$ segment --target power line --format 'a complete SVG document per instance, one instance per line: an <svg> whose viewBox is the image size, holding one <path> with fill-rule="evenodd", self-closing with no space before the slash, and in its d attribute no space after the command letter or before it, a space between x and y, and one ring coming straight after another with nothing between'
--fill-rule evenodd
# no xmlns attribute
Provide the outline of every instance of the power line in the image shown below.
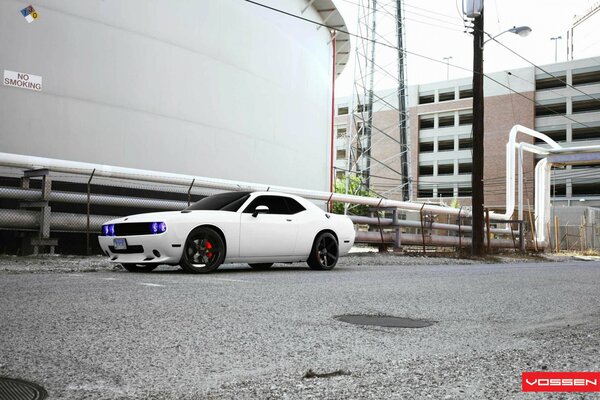
<svg viewBox="0 0 600 400"><path fill-rule="evenodd" d="M488 79L516 94L532 102L536 105L549 111L558 116L563 117L581 125L589 128L591 127L555 110L528 97L486 74L482 72L472 70L468 68L448 63L444 61L440 60L404 49L400 49L396 46L385 43L381 43L376 40L368 38L334 27L296 15L267 5L262 4L252 0L243 0L249 3L272 10L273 11L295 18L336 31L347 34L352 37L376 44L409 54L438 63L451 66L458 69L475 74L481 74Z"/></svg>
<svg viewBox="0 0 600 400"><path fill-rule="evenodd" d="M600 102L600 99L593 96L587 93L568 83L564 80L554 75L543 68L537 65L515 51L510 48L504 44L500 42L493 37L491 37L492 40L519 57L536 68L569 87L590 98L596 101Z"/></svg>

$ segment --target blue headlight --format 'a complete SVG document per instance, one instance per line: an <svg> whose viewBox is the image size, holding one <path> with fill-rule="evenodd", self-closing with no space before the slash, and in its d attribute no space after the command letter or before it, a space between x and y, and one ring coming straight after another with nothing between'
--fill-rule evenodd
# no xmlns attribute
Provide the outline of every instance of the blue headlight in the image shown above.
<svg viewBox="0 0 600 400"><path fill-rule="evenodd" d="M162 233L166 231L166 224L163 222L152 222L150 225L150 229L152 234L157 234Z"/></svg>
<svg viewBox="0 0 600 400"><path fill-rule="evenodd" d="M102 235L104 236L108 236L108 225L103 225L102 228Z"/></svg>
<svg viewBox="0 0 600 400"><path fill-rule="evenodd" d="M109 226L108 224L108 235L111 236L115 236L115 226L114 224L110 224Z"/></svg>

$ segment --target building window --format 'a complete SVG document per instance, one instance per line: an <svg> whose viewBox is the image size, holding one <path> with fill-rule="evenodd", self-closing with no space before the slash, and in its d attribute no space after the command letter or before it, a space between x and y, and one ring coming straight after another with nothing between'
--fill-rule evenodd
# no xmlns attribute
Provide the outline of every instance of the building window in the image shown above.
<svg viewBox="0 0 600 400"><path fill-rule="evenodd" d="M438 127L447 127L454 126L454 114L450 114L452 115L439 115L438 120Z"/></svg>
<svg viewBox="0 0 600 400"><path fill-rule="evenodd" d="M540 104L536 105L535 110L535 117L546 116L560 114L566 114L566 103L564 100L560 101L560 100L555 103L545 104Z"/></svg>
<svg viewBox="0 0 600 400"><path fill-rule="evenodd" d="M459 139L459 150L467 150L472 149L473 145L472 140L472 138L463 138Z"/></svg>
<svg viewBox="0 0 600 400"><path fill-rule="evenodd" d="M557 197L562 197L566 196L566 184L556 184L551 187L550 193L552 197L556 196Z"/></svg>
<svg viewBox="0 0 600 400"><path fill-rule="evenodd" d="M365 134L364 124L362 122L358 122L357 121L356 126L357 135L360 136L364 134Z"/></svg>
<svg viewBox="0 0 600 400"><path fill-rule="evenodd" d="M600 70L596 71L593 71L581 73L577 73L576 71L573 71L572 80L572 85L576 85L597 84L600 83Z"/></svg>
<svg viewBox="0 0 600 400"><path fill-rule="evenodd" d="M419 129L429 129L434 127L434 117L432 116L419 116Z"/></svg>
<svg viewBox="0 0 600 400"><path fill-rule="evenodd" d="M562 141L566 141L566 129L562 128L564 129L559 129L544 131L540 131L540 133L542 133L546 135L552 139L553 140L558 142ZM546 142L536 137L534 139L534 143L538 144L539 143L546 143Z"/></svg>
<svg viewBox="0 0 600 400"><path fill-rule="evenodd" d="M337 112L338 115L347 115L349 113L349 109L346 105L345 107L338 107Z"/></svg>
<svg viewBox="0 0 600 400"><path fill-rule="evenodd" d="M566 75L556 75L556 77L537 78L535 84L536 82L536 90L541 90L558 88L562 88L566 87Z"/></svg>
<svg viewBox="0 0 600 400"><path fill-rule="evenodd" d="M433 189L431 188L423 188L419 187L417 196L420 198L432 198L433 196Z"/></svg>
<svg viewBox="0 0 600 400"><path fill-rule="evenodd" d="M338 128L337 131L337 137L338 139L345 138L347 133L347 128L343 127L345 128Z"/></svg>
<svg viewBox="0 0 600 400"><path fill-rule="evenodd" d="M419 104L423 104L434 103L435 98L433 93L423 93L419 95Z"/></svg>
<svg viewBox="0 0 600 400"><path fill-rule="evenodd" d="M455 93L453 89L452 89L449 91L439 92L438 98L439 96L439 102L454 100L455 98Z"/></svg>
<svg viewBox="0 0 600 400"><path fill-rule="evenodd" d="M470 162L460 162L458 165L458 173L461 174L471 174L472 172L472 163Z"/></svg>
<svg viewBox="0 0 600 400"><path fill-rule="evenodd" d="M438 195L438 197L454 197L454 189L451 187L438 187L437 193Z"/></svg>
<svg viewBox="0 0 600 400"><path fill-rule="evenodd" d="M368 104L359 104L357 108L357 111L360 112L366 112L370 110L371 108L372 107Z"/></svg>
<svg viewBox="0 0 600 400"><path fill-rule="evenodd" d="M581 164L577 165L573 165L572 164L571 169L586 169L595 168L600 169L600 164ZM600 172L598 173L599 175L597 176L600 176Z"/></svg>
<svg viewBox="0 0 600 400"><path fill-rule="evenodd" d="M591 140L596 139L600 139L600 127L585 127L581 128L573 128L572 133L572 141Z"/></svg>
<svg viewBox="0 0 600 400"><path fill-rule="evenodd" d="M419 165L419 176L433 176L433 172L434 170L433 165Z"/></svg>
<svg viewBox="0 0 600 400"><path fill-rule="evenodd" d="M448 140L438 141L438 150L439 152L444 151L454 151L454 139L450 140Z"/></svg>
<svg viewBox="0 0 600 400"><path fill-rule="evenodd" d="M419 145L419 152L422 153L426 153L433 152L434 150L434 143L432 142L420 142Z"/></svg>
<svg viewBox="0 0 600 400"><path fill-rule="evenodd" d="M600 196L600 185L597 183L572 183L572 197L579 196ZM555 185L558 186L560 185Z"/></svg>
<svg viewBox="0 0 600 400"><path fill-rule="evenodd" d="M572 104L572 113L580 113L585 112L600 111L600 100L595 100L585 97L586 98L573 99Z"/></svg>
<svg viewBox="0 0 600 400"><path fill-rule="evenodd" d="M467 125L471 125L473 121L473 116L472 111L467 111L469 112L460 112L459 115L459 125L462 126Z"/></svg>
<svg viewBox="0 0 600 400"><path fill-rule="evenodd" d="M459 98L461 99L468 98L472 98L473 96L473 92L472 87L468 86L470 87L461 87L459 90Z"/></svg>
<svg viewBox="0 0 600 400"><path fill-rule="evenodd" d="M438 164L438 169L437 174L438 176L445 175L453 175L454 173L454 165L453 163L451 164Z"/></svg>
<svg viewBox="0 0 600 400"><path fill-rule="evenodd" d="M459 186L458 189L458 197L471 197L472 195L472 190L470 186L463 187Z"/></svg>
<svg viewBox="0 0 600 400"><path fill-rule="evenodd" d="M346 159L346 150L344 149L338 149L336 155L336 159Z"/></svg>

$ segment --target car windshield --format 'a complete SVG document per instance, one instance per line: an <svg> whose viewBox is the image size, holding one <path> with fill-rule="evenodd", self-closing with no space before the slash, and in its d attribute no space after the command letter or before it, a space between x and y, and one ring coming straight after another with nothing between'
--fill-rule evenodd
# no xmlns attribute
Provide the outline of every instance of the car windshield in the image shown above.
<svg viewBox="0 0 600 400"><path fill-rule="evenodd" d="M198 201L184 210L216 210L236 212L251 194L247 192L229 192L206 197Z"/></svg>

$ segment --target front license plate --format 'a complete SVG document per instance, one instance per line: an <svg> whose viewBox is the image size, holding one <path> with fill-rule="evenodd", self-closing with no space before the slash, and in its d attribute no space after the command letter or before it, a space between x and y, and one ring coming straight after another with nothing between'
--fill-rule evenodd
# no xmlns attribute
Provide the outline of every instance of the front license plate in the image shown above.
<svg viewBox="0 0 600 400"><path fill-rule="evenodd" d="M127 242L125 238L115 238L114 240L113 238L113 243L115 250L126 250L127 248Z"/></svg>

